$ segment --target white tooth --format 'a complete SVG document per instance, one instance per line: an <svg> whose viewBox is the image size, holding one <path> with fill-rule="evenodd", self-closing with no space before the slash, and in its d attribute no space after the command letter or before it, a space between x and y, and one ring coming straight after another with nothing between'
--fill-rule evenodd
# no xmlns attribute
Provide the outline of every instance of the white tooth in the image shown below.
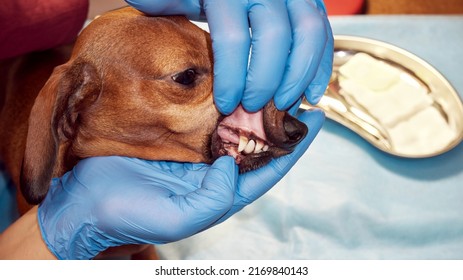
<svg viewBox="0 0 463 280"><path fill-rule="evenodd" d="M269 146L268 145L264 145L263 150L263 151L267 151L269 148Z"/></svg>
<svg viewBox="0 0 463 280"><path fill-rule="evenodd" d="M244 150L245 153L248 154L252 153L254 151L255 145L256 144L254 140L250 140L246 146Z"/></svg>
<svg viewBox="0 0 463 280"><path fill-rule="evenodd" d="M260 153L261 152L264 145L264 142L260 140L256 140L256 144L254 152L256 153Z"/></svg>
<svg viewBox="0 0 463 280"><path fill-rule="evenodd" d="M242 152L245 148L248 143L249 139L245 136L241 135L239 141L238 152Z"/></svg>

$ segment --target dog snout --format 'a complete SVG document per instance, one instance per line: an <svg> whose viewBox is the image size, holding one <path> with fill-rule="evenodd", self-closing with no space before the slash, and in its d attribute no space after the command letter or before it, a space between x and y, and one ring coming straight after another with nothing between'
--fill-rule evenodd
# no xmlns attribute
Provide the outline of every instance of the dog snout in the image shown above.
<svg viewBox="0 0 463 280"><path fill-rule="evenodd" d="M286 137L285 141L282 143L282 147L286 149L293 149L306 135L308 131L308 129L306 125L297 119L286 113L283 122L283 126L285 131Z"/></svg>

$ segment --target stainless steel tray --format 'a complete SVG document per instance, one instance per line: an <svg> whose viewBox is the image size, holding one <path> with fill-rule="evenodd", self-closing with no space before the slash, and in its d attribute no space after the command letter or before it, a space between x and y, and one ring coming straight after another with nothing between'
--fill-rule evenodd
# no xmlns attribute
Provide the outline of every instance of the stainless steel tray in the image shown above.
<svg viewBox="0 0 463 280"><path fill-rule="evenodd" d="M355 132L376 147L387 153L402 157L413 158L422 158L435 156L448 151L460 143L463 138L463 105L456 91L444 77L439 72L426 62L418 57L400 48L383 42L360 37L346 36L335 36L335 49L333 67L333 74L325 95L317 106L325 111L327 117L341 124ZM428 151L423 150L419 152L413 151L405 152L392 141L389 129L359 104L346 97L339 85L339 68L352 58L356 53L365 53L396 68L416 80L415 82L426 90L426 94L432 98L432 104L455 134L449 142L442 146ZM313 107L304 101L300 108L305 109ZM418 133L421 127L416 127L411 133Z"/></svg>

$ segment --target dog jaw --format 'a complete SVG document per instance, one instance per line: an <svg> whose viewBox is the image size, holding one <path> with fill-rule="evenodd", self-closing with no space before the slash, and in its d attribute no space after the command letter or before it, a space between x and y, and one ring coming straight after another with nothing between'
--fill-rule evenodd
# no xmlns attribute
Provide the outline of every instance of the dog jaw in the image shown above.
<svg viewBox="0 0 463 280"><path fill-rule="evenodd" d="M267 164L273 159L291 153L296 145L304 138L308 130L307 126L284 111L278 111L272 101L259 111L254 113L247 112L240 106L230 115L222 118L212 136L211 145L211 152L214 159L226 155L232 156L239 167L240 172L242 173L254 170Z"/></svg>

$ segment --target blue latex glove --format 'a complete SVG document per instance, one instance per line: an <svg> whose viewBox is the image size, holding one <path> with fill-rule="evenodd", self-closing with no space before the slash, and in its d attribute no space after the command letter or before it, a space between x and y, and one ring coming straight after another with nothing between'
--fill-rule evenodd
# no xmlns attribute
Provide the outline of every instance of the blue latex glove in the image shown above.
<svg viewBox="0 0 463 280"><path fill-rule="evenodd" d="M42 236L50 250L60 259L90 259L109 247L128 244L159 244L176 241L193 235L223 221L264 194L281 179L304 153L320 129L324 119L324 115L320 110L303 113L299 118L309 126L309 133L291 154L272 161L266 167L240 175L232 157L220 157L213 165L149 161L123 157L100 157L90 158L80 161L74 169L60 178L53 179L50 190L38 210L38 220Z"/></svg>
<svg viewBox="0 0 463 280"><path fill-rule="evenodd" d="M206 16L212 39L214 58L214 96L217 107L223 114L230 114L240 102L249 112L260 110L273 96L277 108L285 110L295 103L304 93L310 103L314 104L318 102L325 91L331 74L333 55L333 38L325 7L322 0L157 0L125 0L132 6L150 15L161 15L184 14L194 21ZM248 67L249 52L252 45L252 51ZM251 26L252 36L249 31Z"/></svg>

